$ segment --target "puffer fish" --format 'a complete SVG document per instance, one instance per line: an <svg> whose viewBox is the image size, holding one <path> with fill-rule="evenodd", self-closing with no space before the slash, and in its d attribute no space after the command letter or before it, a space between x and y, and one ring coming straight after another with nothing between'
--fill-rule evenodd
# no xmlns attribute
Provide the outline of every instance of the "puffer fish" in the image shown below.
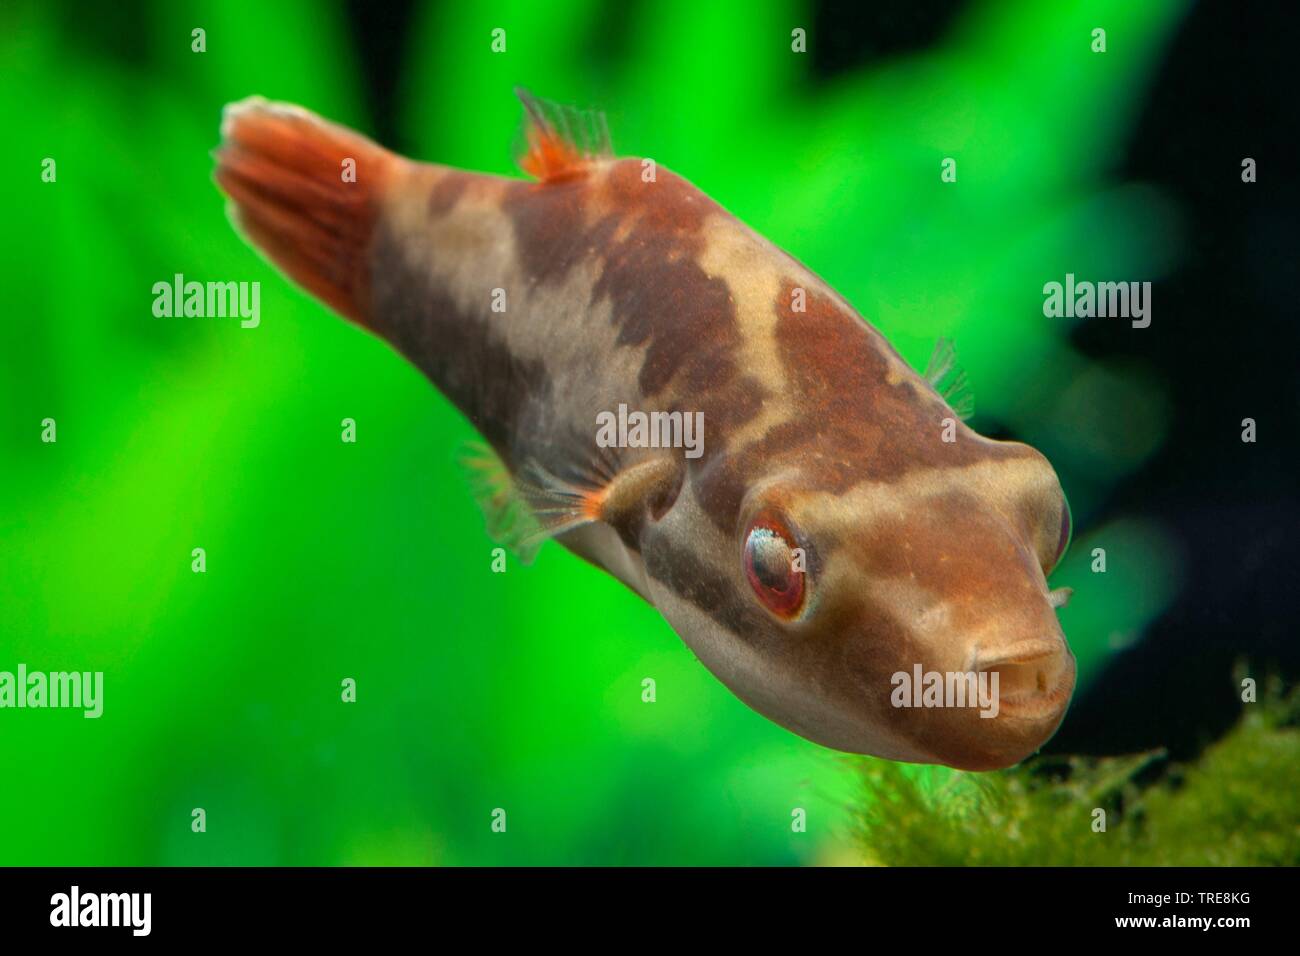
<svg viewBox="0 0 1300 956"><path fill-rule="evenodd" d="M1046 582L1070 538L1070 515L1060 482L1045 456L1025 444L984 438L963 423L941 382L960 377L943 349L929 377L917 373L849 303L801 263L747 226L686 180L648 159L614 157L602 115L556 106L519 91L525 108L519 160L527 181L409 160L303 109L254 98L226 107L214 173L237 228L283 272L338 313L387 341L427 376L480 432L491 453L470 462L494 532L525 556L548 537L611 574L655 606L700 661L749 707L807 739L836 750L979 771L1010 766L1037 751L1058 728L1073 691L1076 667L1055 612L1068 593ZM668 441L598 441L598 430L622 406L669 423L697 415L704 433L694 458ZM900 689L916 676L934 690L929 674L994 688L996 708Z"/></svg>

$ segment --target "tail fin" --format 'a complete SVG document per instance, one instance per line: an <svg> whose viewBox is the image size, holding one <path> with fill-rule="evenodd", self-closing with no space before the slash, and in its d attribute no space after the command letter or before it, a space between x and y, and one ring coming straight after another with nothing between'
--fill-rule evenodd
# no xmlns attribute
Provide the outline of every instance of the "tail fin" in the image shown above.
<svg viewBox="0 0 1300 956"><path fill-rule="evenodd" d="M221 145L216 153L215 180L233 202L231 211L237 225L260 250L289 276L340 313L366 327L371 327L369 250L382 199L401 159L360 135L326 121L305 110L255 97L226 106L223 117Z"/></svg>

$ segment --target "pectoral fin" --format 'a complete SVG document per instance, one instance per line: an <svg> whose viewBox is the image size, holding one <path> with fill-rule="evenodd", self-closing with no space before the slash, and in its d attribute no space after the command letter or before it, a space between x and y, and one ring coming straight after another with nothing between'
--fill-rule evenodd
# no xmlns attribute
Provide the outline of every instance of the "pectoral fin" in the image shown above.
<svg viewBox="0 0 1300 956"><path fill-rule="evenodd" d="M597 459L580 470L577 478L561 478L536 461L527 462L513 478L499 458L485 445L461 458L471 476L471 483L487 520L489 534L528 564L544 541L591 523L605 523L625 535L632 533L647 514L654 515L670 504L679 489L684 467L681 457L668 452L624 467L614 460Z"/></svg>
<svg viewBox="0 0 1300 956"><path fill-rule="evenodd" d="M488 535L494 542L503 546L525 564L531 563L545 535L539 536L541 528L504 463L489 446L481 442L470 442L463 447L459 456L459 461L466 474L471 491L484 515Z"/></svg>
<svg viewBox="0 0 1300 956"><path fill-rule="evenodd" d="M540 526L542 540L591 523L604 523L624 534L632 533L646 515L659 512L675 495L680 483L684 465L680 457L667 453L615 470L610 475L596 475L577 481L561 479L534 462L524 469L520 488Z"/></svg>

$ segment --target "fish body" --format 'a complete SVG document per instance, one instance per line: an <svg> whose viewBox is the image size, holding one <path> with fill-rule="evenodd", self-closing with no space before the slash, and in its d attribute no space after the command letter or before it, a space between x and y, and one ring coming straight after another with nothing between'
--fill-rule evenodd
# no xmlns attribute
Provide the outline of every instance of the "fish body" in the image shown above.
<svg viewBox="0 0 1300 956"><path fill-rule="evenodd" d="M825 282L681 177L644 159L614 158L603 145L562 132L592 122L525 97L527 146L521 164L540 181L510 179L408 160L299 109L253 100L227 108L216 176L244 233L291 277L345 316L389 341L462 411L490 445L524 504L525 548L548 536L617 577L656 607L706 666L751 707L810 740L844 751L973 769L1009 766L1035 751L1058 727L1073 688L1075 669L1046 579L1069 539L1069 513L1056 475L1042 455L1024 444L985 439L959 421L949 403ZM612 447L597 440L600 423L622 406L674 422L696 415L704 431L695 458L657 442ZM964 676L998 696L994 706L957 705L899 686L930 674ZM351 160L354 182L339 174Z"/></svg>

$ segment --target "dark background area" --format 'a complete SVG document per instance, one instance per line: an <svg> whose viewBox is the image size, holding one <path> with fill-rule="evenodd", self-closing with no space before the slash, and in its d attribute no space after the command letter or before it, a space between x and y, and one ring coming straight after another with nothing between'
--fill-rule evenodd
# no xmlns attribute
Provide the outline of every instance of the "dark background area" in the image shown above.
<svg viewBox="0 0 1300 956"><path fill-rule="evenodd" d="M1116 356L1136 345L1169 384L1174 410L1170 434L1156 457L1114 492L1112 510L1140 510L1158 518L1177 535L1186 556L1186 582L1173 606L1152 625L1143 641L1116 657L1091 694L1077 701L1052 749L1108 751L1167 746L1175 756L1185 755L1226 728L1240 709L1223 690L1223 678L1241 660L1257 679L1272 671L1293 681L1300 666L1295 637L1296 569L1299 564L1296 437L1300 426L1297 363L1297 195L1291 171L1296 170L1295 25L1293 16L1249 16L1229 3L1197 4L1177 33L1144 104L1122 168L1122 175L1157 184L1179 203L1188 221L1186 253L1174 272L1152 288L1165 322L1156 323L1140 341L1087 322L1075 327L1075 343L1086 356ZM1241 420L1250 417L1258 423L1257 443L1241 443ZM1242 158L1256 159L1258 182L1241 183Z"/></svg>

